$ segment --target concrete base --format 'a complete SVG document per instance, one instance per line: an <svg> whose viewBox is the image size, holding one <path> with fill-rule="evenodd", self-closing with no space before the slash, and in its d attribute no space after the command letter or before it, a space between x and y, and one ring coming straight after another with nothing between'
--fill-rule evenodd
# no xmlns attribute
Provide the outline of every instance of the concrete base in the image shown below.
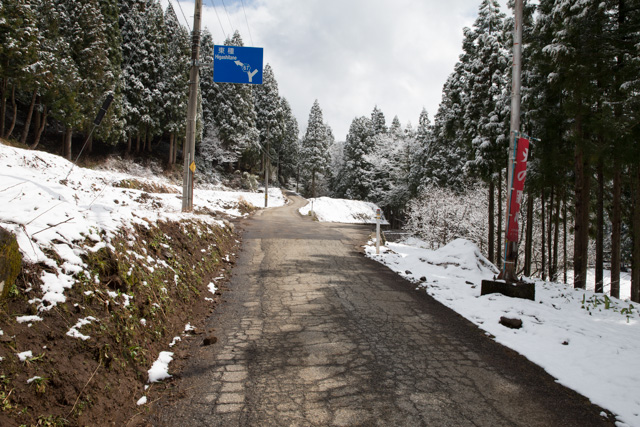
<svg viewBox="0 0 640 427"><path fill-rule="evenodd" d="M481 295L484 295L494 293L499 293L511 297L531 300L535 302L535 283L529 283L520 282L514 283L508 283L501 281L483 280L481 284Z"/></svg>

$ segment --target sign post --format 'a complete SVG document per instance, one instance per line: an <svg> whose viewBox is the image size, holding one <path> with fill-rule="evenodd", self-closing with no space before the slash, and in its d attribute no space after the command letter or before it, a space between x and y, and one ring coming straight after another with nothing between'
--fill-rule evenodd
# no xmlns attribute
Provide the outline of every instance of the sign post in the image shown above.
<svg viewBox="0 0 640 427"><path fill-rule="evenodd" d="M380 230L381 214L381 210L378 208L376 211L376 254L379 255L380 253Z"/></svg>

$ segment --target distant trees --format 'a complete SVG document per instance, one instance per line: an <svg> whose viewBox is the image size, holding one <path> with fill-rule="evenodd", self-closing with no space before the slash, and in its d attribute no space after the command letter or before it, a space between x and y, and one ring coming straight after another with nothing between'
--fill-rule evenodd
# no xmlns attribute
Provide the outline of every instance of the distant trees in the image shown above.
<svg viewBox="0 0 640 427"><path fill-rule="evenodd" d="M309 193L312 197L316 197L318 192L318 179L327 173L330 160L329 153L329 149L333 143L334 139L331 129L328 124L324 123L322 110L317 99L315 100L310 112L306 131L301 143L300 150L300 162L307 180Z"/></svg>
<svg viewBox="0 0 640 427"><path fill-rule="evenodd" d="M632 266L632 300L640 301L640 125L640 9L636 3L625 0L600 1L573 1L541 0L535 4L525 0L521 130L540 140L533 141L524 196L519 273L557 280L573 268L575 287L586 287L586 266L596 267L595 290L604 291L603 269L609 263L611 270L611 295L618 296L621 264ZM394 121L387 131L383 113L376 107L370 119L362 116L353 121L333 173L332 190L336 196L368 199L395 211L408 209L410 228L426 233L420 218L437 217L436 212L427 214L441 196L455 205L466 198L486 210L486 226L474 228L486 233L486 238L478 239L493 262L501 263L511 88L511 58L513 19L504 15L495 0L482 0L474 26L465 29L461 57L443 87L442 100L431 125L426 111L422 112L416 132L399 132L399 122ZM475 193L486 196L486 202L475 201Z"/></svg>

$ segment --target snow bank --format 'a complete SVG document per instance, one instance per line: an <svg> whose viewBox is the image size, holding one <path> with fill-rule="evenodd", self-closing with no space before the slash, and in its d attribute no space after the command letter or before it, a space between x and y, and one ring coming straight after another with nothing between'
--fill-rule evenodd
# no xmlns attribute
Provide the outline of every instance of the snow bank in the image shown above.
<svg viewBox="0 0 640 427"><path fill-rule="evenodd" d="M413 282L443 304L451 308L480 327L502 344L515 350L543 368L562 384L579 392L595 403L617 414L619 420L633 426L640 426L640 361L640 318L637 307L628 301L607 297L589 290L576 290L564 284L536 281L536 301L511 298L498 294L480 296L481 280L493 278L497 271L471 242L459 239L438 250L425 249L419 240L412 240L411 244L389 243L381 249L381 255L375 255L375 246L370 245L365 248L368 256L382 263ZM501 316L520 318L524 326L517 330L509 329L498 323ZM621 294L628 294L629 281L622 281Z"/></svg>
<svg viewBox="0 0 640 427"><path fill-rule="evenodd" d="M323 222L376 224L376 210L380 208L373 203L353 200L339 199L335 199L326 197L308 199L309 203L298 211L303 215L308 215L311 210L313 203L313 210L318 220ZM383 218L382 224L389 224Z"/></svg>

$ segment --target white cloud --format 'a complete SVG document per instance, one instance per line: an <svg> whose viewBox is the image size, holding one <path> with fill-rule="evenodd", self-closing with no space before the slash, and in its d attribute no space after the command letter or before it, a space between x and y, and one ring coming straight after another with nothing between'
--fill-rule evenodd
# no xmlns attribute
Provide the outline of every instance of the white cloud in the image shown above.
<svg viewBox="0 0 640 427"><path fill-rule="evenodd" d="M410 121L415 126L422 108L426 108L432 118L436 113L444 83L461 53L462 28L473 24L481 0L419 1L415 0L244 0L246 18L240 1L226 0L227 16L220 0L204 0L203 24L213 33L215 43L224 43L224 32L230 33L230 23L239 30L246 45L264 47L264 61L272 65L282 95L288 99L303 131L306 127L309 112L315 98L319 100L325 119L333 129L336 139L343 140L354 117L370 114L376 104L383 110L389 124L396 114L404 125ZM193 2L181 2L187 19L192 20ZM509 13L502 0L503 12ZM212 4L217 6L217 16ZM248 20L251 35L247 29Z"/></svg>

